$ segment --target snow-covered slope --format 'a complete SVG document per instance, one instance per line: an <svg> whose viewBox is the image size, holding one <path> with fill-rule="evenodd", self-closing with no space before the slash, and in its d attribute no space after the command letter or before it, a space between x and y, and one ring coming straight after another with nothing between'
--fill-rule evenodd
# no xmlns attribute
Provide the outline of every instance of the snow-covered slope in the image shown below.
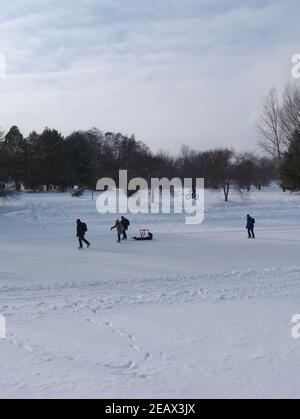
<svg viewBox="0 0 300 419"><path fill-rule="evenodd" d="M155 241L139 243L129 240L117 245L115 233L110 231L116 216L98 214L90 195L75 200L67 194L26 194L16 200L0 202L0 312L7 318L7 340L0 340L0 397L280 397L298 397L300 353L300 342L291 337L291 317L300 310L300 267L299 256L300 234L300 197L273 189L255 192L242 200L235 194L229 204L223 203L221 193L206 191L205 222L199 226L186 226L182 215L136 215L131 217L130 236L137 234L139 228L148 227L155 233ZM77 251L74 221L79 217L88 223L88 237L93 245L89 250ZM245 216L248 212L256 217L256 241L246 239Z"/></svg>

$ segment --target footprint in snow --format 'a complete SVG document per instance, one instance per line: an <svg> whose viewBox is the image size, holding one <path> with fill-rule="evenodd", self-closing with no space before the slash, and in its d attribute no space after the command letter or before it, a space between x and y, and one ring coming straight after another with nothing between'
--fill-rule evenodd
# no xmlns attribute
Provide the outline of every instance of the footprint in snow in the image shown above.
<svg viewBox="0 0 300 419"><path fill-rule="evenodd" d="M137 366L133 361L129 361L125 364L118 365L114 365L106 364L105 366L111 369L116 370L129 370L136 369L137 367Z"/></svg>

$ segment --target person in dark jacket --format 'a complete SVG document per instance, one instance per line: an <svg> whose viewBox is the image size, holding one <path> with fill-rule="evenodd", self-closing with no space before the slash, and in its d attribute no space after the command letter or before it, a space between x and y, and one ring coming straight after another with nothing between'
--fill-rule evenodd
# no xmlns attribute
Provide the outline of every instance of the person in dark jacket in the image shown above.
<svg viewBox="0 0 300 419"><path fill-rule="evenodd" d="M129 220L127 219L123 216L121 217L121 221L123 228L123 239L127 239L127 231L130 224Z"/></svg>
<svg viewBox="0 0 300 419"><path fill-rule="evenodd" d="M254 229L255 223L255 219L253 218L248 214L247 217L247 223L246 228L248 232L248 237L249 239L253 238L253 239L255 238Z"/></svg>
<svg viewBox="0 0 300 419"><path fill-rule="evenodd" d="M79 219L78 218L76 222L77 224L77 235L79 242L79 249L82 249L83 247L83 241L87 246L88 249L90 247L90 243L85 239L85 235L87 231L87 227L85 223L84 223Z"/></svg>
<svg viewBox="0 0 300 419"><path fill-rule="evenodd" d="M115 229L116 227L118 240L117 242L120 243L121 241L121 236L124 232L123 226L121 221L118 219L117 219L114 226L110 228L112 229L111 230Z"/></svg>

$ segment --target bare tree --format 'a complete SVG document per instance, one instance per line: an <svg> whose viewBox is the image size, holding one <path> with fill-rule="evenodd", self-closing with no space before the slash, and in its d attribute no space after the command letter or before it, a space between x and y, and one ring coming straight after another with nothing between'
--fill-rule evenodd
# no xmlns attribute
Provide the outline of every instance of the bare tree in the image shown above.
<svg viewBox="0 0 300 419"><path fill-rule="evenodd" d="M234 151L231 149L224 148L226 149L216 149L212 151L211 156L211 164L212 168L210 172L210 176L211 178L210 182L214 187L223 189L224 194L225 202L228 202L229 198L230 187L235 183L234 176Z"/></svg>
<svg viewBox="0 0 300 419"><path fill-rule="evenodd" d="M241 192L244 188L250 193L251 186L255 184L256 168L256 163L258 160L257 156L250 152L244 152L236 155L234 164L234 168L236 188Z"/></svg>
<svg viewBox="0 0 300 419"><path fill-rule="evenodd" d="M257 130L260 138L259 143L260 147L274 158L276 158L279 163L281 163L283 154L286 148L287 141L286 140L286 136L282 128L282 110L277 90L273 87L264 99L262 105L262 110L260 119L257 125Z"/></svg>
<svg viewBox="0 0 300 419"><path fill-rule="evenodd" d="M295 132L300 131L300 87L295 84L288 84L284 90L283 95L282 108L280 114L280 123L282 132L287 142L289 142L295 133Z"/></svg>

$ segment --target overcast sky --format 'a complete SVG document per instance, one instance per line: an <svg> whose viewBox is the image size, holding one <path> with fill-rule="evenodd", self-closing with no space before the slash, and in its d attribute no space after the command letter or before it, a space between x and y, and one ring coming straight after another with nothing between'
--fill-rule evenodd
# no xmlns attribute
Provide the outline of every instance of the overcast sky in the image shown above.
<svg viewBox="0 0 300 419"><path fill-rule="evenodd" d="M291 79L292 55L300 52L300 0L47 0L0 0L0 54L6 58L7 78L0 80L0 126L6 130L14 123L26 134L33 129L42 130L45 126L57 128L65 135L76 129L87 129L95 126L105 131L113 131L136 135L138 139L144 141L155 150L162 149L177 152L183 143L198 149L220 146L231 146L241 150L255 148L256 137L254 123L262 98L273 84L280 88Z"/></svg>

